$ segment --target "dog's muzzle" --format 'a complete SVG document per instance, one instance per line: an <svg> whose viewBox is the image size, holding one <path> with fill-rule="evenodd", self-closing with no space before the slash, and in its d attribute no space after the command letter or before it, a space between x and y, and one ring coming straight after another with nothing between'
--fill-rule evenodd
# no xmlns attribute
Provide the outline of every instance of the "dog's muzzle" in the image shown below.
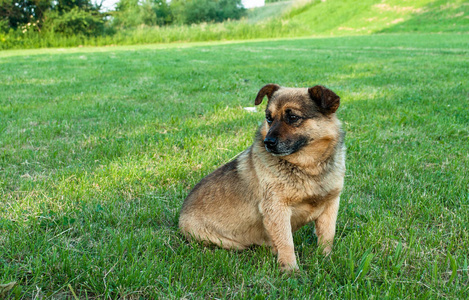
<svg viewBox="0 0 469 300"><path fill-rule="evenodd" d="M264 139L264 143L267 151L271 152L271 151L275 150L278 144L278 139L273 137L269 137L269 136Z"/></svg>
<svg viewBox="0 0 469 300"><path fill-rule="evenodd" d="M275 156L284 156L289 155L297 151L307 144L307 139L303 138L298 139L293 141L291 140L279 141L279 139L275 137L267 136L264 140L265 149L270 153Z"/></svg>
<svg viewBox="0 0 469 300"><path fill-rule="evenodd" d="M287 154L279 148L283 148L282 145L279 144L279 142L278 138L267 136L264 140L265 149L270 153L274 155L275 156L282 156L286 154Z"/></svg>

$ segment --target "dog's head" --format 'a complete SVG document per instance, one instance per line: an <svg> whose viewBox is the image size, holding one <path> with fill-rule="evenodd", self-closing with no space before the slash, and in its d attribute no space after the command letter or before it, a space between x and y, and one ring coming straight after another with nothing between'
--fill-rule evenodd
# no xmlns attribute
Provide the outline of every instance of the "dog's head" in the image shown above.
<svg viewBox="0 0 469 300"><path fill-rule="evenodd" d="M260 105L264 97L268 96L268 102L265 113L266 117L265 121L260 130L266 150L270 153L277 156L286 156L297 152L314 141L318 141L326 139L334 139L339 131L339 126L335 113L340 104L340 98L334 92L327 88L319 85L309 88L285 88L275 84L268 84L261 88L256 98L255 104Z"/></svg>

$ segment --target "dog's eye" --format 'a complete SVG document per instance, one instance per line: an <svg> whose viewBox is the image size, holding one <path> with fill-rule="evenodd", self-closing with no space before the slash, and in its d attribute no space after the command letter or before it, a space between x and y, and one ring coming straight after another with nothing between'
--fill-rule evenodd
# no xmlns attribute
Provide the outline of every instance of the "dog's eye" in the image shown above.
<svg viewBox="0 0 469 300"><path fill-rule="evenodd" d="M268 124L270 124L274 121L273 120L271 116L266 116L266 120Z"/></svg>
<svg viewBox="0 0 469 300"><path fill-rule="evenodd" d="M300 118L299 116L293 115L289 115L289 116L288 118L290 123L293 123L299 120Z"/></svg>

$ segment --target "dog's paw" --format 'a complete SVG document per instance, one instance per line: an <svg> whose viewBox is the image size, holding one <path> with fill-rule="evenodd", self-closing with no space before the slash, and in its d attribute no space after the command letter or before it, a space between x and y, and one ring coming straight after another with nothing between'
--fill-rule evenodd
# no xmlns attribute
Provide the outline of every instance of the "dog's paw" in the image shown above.
<svg viewBox="0 0 469 300"><path fill-rule="evenodd" d="M297 270L298 270L298 266L295 254L292 246L290 249L284 249L284 251L279 250L278 258L277 260L280 266L281 271L286 272L291 272Z"/></svg>
<svg viewBox="0 0 469 300"><path fill-rule="evenodd" d="M299 268L296 262L295 262L292 264L280 263L280 269L282 272L289 273L294 273L299 271Z"/></svg>
<svg viewBox="0 0 469 300"><path fill-rule="evenodd" d="M322 254L326 257L327 257L331 254L332 250L332 247L331 246L327 246L322 250Z"/></svg>

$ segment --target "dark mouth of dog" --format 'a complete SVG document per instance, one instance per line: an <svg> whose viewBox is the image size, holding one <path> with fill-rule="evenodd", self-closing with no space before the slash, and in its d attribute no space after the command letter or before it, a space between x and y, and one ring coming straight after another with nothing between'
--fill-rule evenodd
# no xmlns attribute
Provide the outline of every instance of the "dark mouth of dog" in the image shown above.
<svg viewBox="0 0 469 300"><path fill-rule="evenodd" d="M286 156L291 154L295 151L293 151L279 152L274 149L271 149L266 146L265 147L266 151L273 155L274 156Z"/></svg>

